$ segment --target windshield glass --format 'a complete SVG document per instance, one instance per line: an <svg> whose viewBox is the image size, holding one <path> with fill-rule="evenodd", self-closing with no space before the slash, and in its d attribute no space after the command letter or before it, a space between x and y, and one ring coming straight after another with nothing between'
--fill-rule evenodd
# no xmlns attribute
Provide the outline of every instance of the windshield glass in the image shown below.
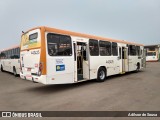
<svg viewBox="0 0 160 120"><path fill-rule="evenodd" d="M148 51L147 56L156 56L156 52L149 52Z"/></svg>

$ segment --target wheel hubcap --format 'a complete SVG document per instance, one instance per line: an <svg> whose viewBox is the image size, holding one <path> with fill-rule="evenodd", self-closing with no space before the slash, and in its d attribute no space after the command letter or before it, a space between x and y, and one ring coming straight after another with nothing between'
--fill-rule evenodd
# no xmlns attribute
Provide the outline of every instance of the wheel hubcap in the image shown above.
<svg viewBox="0 0 160 120"><path fill-rule="evenodd" d="M105 77L105 73L106 72L102 71L100 73L100 78L102 81Z"/></svg>

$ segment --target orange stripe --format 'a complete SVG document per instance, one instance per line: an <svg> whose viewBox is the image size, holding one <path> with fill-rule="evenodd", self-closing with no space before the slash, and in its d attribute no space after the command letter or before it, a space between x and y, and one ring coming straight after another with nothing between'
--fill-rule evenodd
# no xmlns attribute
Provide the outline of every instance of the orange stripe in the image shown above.
<svg viewBox="0 0 160 120"><path fill-rule="evenodd" d="M57 28L51 28L43 26L41 27L36 27L31 29L26 32L24 33L26 33L33 30L38 29L45 29L45 31L56 33L67 35L81 37L92 39L103 40L114 42L122 43L127 44L138 45L139 46L143 46L145 45L131 42L129 42L121 40L114 39L110 38L106 38L92 35L85 34L74 32L69 31L65 30L55 29Z"/></svg>
<svg viewBox="0 0 160 120"><path fill-rule="evenodd" d="M44 26L41 30L41 48L40 61L41 63L42 61L43 65L42 75L46 75L47 71L46 66L47 68L46 63L46 51L45 38L45 31Z"/></svg>
<svg viewBox="0 0 160 120"><path fill-rule="evenodd" d="M142 46L144 45L140 44L139 44L125 41L121 40L114 39L101 37L92 35L85 34L74 32L63 30L58 29L54 28L45 27L46 31L51 32L63 34L68 35L74 36L83 37L91 39L104 40L114 42L122 43L126 44L130 44Z"/></svg>

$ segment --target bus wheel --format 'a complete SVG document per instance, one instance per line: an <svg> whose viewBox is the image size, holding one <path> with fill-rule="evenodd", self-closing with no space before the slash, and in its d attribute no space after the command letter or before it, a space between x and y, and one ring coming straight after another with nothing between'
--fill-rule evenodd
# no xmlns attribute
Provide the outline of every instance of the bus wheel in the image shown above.
<svg viewBox="0 0 160 120"><path fill-rule="evenodd" d="M100 82L104 82L106 77L106 70L102 67L100 67L98 71L97 77L97 81Z"/></svg>
<svg viewBox="0 0 160 120"><path fill-rule="evenodd" d="M140 70L140 63L137 63L137 67L136 72L139 72Z"/></svg>
<svg viewBox="0 0 160 120"><path fill-rule="evenodd" d="M1 71L4 72L3 67L1 64Z"/></svg>
<svg viewBox="0 0 160 120"><path fill-rule="evenodd" d="M13 73L16 78L17 76L17 74L16 69L17 68L13 67Z"/></svg>

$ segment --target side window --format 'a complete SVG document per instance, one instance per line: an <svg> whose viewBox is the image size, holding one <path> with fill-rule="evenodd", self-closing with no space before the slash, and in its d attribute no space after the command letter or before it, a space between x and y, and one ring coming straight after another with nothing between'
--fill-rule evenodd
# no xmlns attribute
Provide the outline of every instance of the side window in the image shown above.
<svg viewBox="0 0 160 120"><path fill-rule="evenodd" d="M101 56L110 56L111 54L111 43L106 41L99 41L99 45L100 53Z"/></svg>
<svg viewBox="0 0 160 120"><path fill-rule="evenodd" d="M9 55L9 51L6 51L6 59L7 59Z"/></svg>
<svg viewBox="0 0 160 120"><path fill-rule="evenodd" d="M136 46L137 54L139 57L141 55L141 51L140 46Z"/></svg>
<svg viewBox="0 0 160 120"><path fill-rule="evenodd" d="M8 51L5 51L6 56L4 57L7 58L8 56Z"/></svg>
<svg viewBox="0 0 160 120"><path fill-rule="evenodd" d="M11 52L11 56L15 55L14 54L14 49L12 49Z"/></svg>
<svg viewBox="0 0 160 120"><path fill-rule="evenodd" d="M6 52L4 51L5 52L0 52L0 58L5 58L6 56Z"/></svg>
<svg viewBox="0 0 160 120"><path fill-rule="evenodd" d="M13 49L12 50L11 48L10 53L11 51L10 58L13 59Z"/></svg>
<svg viewBox="0 0 160 120"><path fill-rule="evenodd" d="M72 51L71 38L69 36L56 34L50 33L47 35L48 52L48 54L51 56L70 56L72 55Z"/></svg>
<svg viewBox="0 0 160 120"><path fill-rule="evenodd" d="M155 48L153 47L149 48L148 47L149 51L155 51Z"/></svg>
<svg viewBox="0 0 160 120"><path fill-rule="evenodd" d="M130 47L128 46L131 46L127 44L128 50L128 57L130 54Z"/></svg>
<svg viewBox="0 0 160 120"><path fill-rule="evenodd" d="M143 53L143 49L141 49L141 55L145 54ZM147 54L147 51L146 52Z"/></svg>
<svg viewBox="0 0 160 120"><path fill-rule="evenodd" d="M122 54L121 53L122 51L120 46L119 49L119 59L121 59Z"/></svg>
<svg viewBox="0 0 160 120"><path fill-rule="evenodd" d="M134 45L129 45L129 49L131 57L132 56L136 56L136 46Z"/></svg>
<svg viewBox="0 0 160 120"><path fill-rule="evenodd" d="M17 56L18 52L18 48L15 49L15 53Z"/></svg>
<svg viewBox="0 0 160 120"><path fill-rule="evenodd" d="M9 50L9 58L7 59L10 59L11 55L11 50Z"/></svg>
<svg viewBox="0 0 160 120"><path fill-rule="evenodd" d="M15 49L16 48L12 49L12 55L15 55Z"/></svg>
<svg viewBox="0 0 160 120"><path fill-rule="evenodd" d="M89 41L89 45L90 55L93 56L99 56L99 51L98 40L96 40L90 39Z"/></svg>
<svg viewBox="0 0 160 120"><path fill-rule="evenodd" d="M17 52L18 50L18 54L20 57L20 48L18 46Z"/></svg>
<svg viewBox="0 0 160 120"><path fill-rule="evenodd" d="M11 50L9 50L9 55L8 59L12 58L11 57Z"/></svg>
<svg viewBox="0 0 160 120"><path fill-rule="evenodd" d="M117 44L118 43L112 42L112 55L114 56L118 56L118 51Z"/></svg>

